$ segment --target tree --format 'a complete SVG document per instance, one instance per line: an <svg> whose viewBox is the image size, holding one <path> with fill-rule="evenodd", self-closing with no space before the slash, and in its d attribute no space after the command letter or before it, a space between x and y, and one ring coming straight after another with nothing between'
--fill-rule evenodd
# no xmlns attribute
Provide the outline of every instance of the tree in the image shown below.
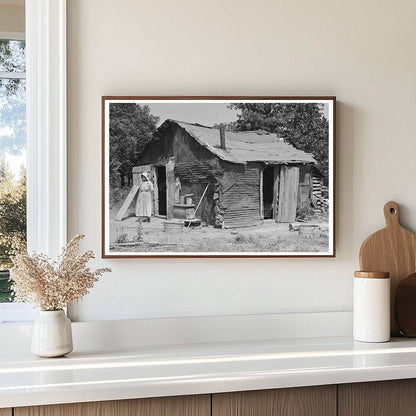
<svg viewBox="0 0 416 416"><path fill-rule="evenodd" d="M151 114L148 106L143 106L133 103L115 103L110 105L110 183L112 189L125 187L126 185L131 186L132 176L132 168L138 164L141 155L146 145L152 139L159 118Z"/></svg>
<svg viewBox="0 0 416 416"><path fill-rule="evenodd" d="M237 103L230 105L230 108L240 110L237 121L233 124L236 131L253 130L264 130L268 132L277 134L277 136L282 137L289 143L301 150L313 154L324 177L326 184L328 180L328 156L329 134L329 125L327 120L323 113L323 105L314 103Z"/></svg>
<svg viewBox="0 0 416 416"><path fill-rule="evenodd" d="M0 72L25 72L25 41L15 40L0 40Z"/></svg>
<svg viewBox="0 0 416 416"><path fill-rule="evenodd" d="M13 180L13 176L10 171L6 162L3 159L0 163L0 269L6 269L10 267L10 257L15 249L26 241L26 172L23 168L20 179L15 183Z"/></svg>
<svg viewBox="0 0 416 416"><path fill-rule="evenodd" d="M5 158L1 158L3 159L0 159L0 187L5 186L7 186L7 184L11 184L13 180L13 175L11 171L8 163Z"/></svg>

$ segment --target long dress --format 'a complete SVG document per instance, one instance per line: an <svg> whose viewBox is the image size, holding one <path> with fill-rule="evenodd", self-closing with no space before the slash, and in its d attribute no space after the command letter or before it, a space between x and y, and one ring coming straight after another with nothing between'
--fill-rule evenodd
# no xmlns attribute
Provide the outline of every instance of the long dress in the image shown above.
<svg viewBox="0 0 416 416"><path fill-rule="evenodd" d="M140 186L135 209L135 213L137 217L151 217L152 213L152 193L154 189L153 184L149 181L144 181Z"/></svg>

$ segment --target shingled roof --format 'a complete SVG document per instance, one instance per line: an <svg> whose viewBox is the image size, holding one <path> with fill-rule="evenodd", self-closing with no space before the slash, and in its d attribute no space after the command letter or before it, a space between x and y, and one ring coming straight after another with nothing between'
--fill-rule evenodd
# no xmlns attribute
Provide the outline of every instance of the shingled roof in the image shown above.
<svg viewBox="0 0 416 416"><path fill-rule="evenodd" d="M280 139L274 134L263 131L246 131L238 132L226 131L226 150L220 148L220 140L219 129L211 127L174 120L168 119L158 128L162 130L173 123L179 126L191 135L198 143L206 148L221 159L229 162L243 164L249 162L282 163L286 164L303 163L310 163L317 164L313 155L297 149L293 146Z"/></svg>

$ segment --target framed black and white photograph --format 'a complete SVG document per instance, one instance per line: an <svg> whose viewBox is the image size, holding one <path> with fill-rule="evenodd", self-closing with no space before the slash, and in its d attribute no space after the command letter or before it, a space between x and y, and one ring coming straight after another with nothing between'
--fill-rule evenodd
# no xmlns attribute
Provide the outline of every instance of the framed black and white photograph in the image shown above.
<svg viewBox="0 0 416 416"><path fill-rule="evenodd" d="M102 97L102 256L108 257L335 257L335 97L113 97Z"/></svg>

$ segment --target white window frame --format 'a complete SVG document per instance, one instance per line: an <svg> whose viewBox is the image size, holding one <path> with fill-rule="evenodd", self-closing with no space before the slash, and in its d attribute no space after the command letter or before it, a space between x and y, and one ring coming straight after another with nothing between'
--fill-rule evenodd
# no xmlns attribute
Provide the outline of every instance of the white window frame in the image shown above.
<svg viewBox="0 0 416 416"><path fill-rule="evenodd" d="M67 241L67 116L66 33L66 0L26 0L25 8L26 22L25 32L26 37L27 145L27 241L29 252L36 251L56 257L60 249ZM21 321L33 321L34 311L29 304L0 304L0 322Z"/></svg>
<svg viewBox="0 0 416 416"><path fill-rule="evenodd" d="M2 323L25 322L33 319L33 309L32 305L28 304L16 303L0 303L0 324ZM0 31L0 40L25 40L25 32L8 32ZM20 73L0 72L0 79L15 79L17 78L22 79L26 79L26 73Z"/></svg>

